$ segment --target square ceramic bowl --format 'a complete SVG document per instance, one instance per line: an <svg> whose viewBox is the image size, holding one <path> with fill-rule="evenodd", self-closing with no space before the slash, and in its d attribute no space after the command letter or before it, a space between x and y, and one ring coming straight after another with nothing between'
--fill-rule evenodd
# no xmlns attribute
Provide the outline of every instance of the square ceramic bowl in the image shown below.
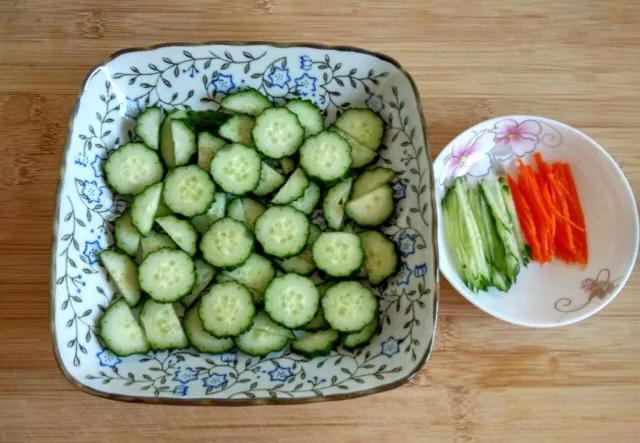
<svg viewBox="0 0 640 443"><path fill-rule="evenodd" d="M390 57L352 48L334 48L309 45L222 44L176 45L122 51L91 71L84 82L72 120L63 158L54 229L51 271L51 322L55 353L62 372L74 385L90 393L120 400L201 404L228 403L296 402L354 397L393 388L410 380L427 360L434 343L438 303L437 290L437 255L431 162L428 155L426 131L418 93L409 75ZM158 104L166 108L215 109L221 97L237 89L254 87L278 102L296 96L311 100L327 111L329 123L341 109L351 106L367 106L380 112L388 126L379 162L399 172L394 184L397 212L383 230L397 242L402 261L396 276L379 289L382 330L368 346L354 352L339 348L327 356L308 360L287 350L259 359L234 352L218 355L200 354L191 349L157 352L121 358L104 349L97 337L96 320L115 293L96 255L112 243L112 222L123 209L125 202L113 195L105 183L101 165L109 152L132 137L133 117L148 105Z"/></svg>

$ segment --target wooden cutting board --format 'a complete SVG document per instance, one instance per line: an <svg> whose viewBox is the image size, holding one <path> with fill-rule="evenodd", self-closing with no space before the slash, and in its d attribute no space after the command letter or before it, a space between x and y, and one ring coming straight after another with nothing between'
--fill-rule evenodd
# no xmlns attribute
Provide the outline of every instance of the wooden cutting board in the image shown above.
<svg viewBox="0 0 640 443"><path fill-rule="evenodd" d="M531 113L561 120L585 131L607 148L623 168L636 192L640 183L640 4L636 1L417 1L390 2L306 1L112 1L0 1L0 310L0 441L214 441L359 441L578 440L638 441L640 428L640 277L635 273L620 296L597 316L570 327L551 330L532 330L515 327L486 316L468 303L443 280L437 346L429 362L411 384L386 393L348 401L289 406L239 407L171 407L121 403L89 396L76 390L60 374L53 359L48 324L48 267L52 219L61 151L70 114L84 75L93 66L120 48L176 41L249 40L302 41L353 45L389 54L399 60L414 77L422 95L433 156L461 130L481 120L503 114Z"/></svg>

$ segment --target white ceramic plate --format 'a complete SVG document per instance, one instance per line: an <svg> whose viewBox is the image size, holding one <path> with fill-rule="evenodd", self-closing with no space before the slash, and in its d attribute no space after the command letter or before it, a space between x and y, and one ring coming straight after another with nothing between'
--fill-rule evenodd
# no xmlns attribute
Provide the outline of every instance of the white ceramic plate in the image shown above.
<svg viewBox="0 0 640 443"><path fill-rule="evenodd" d="M120 52L96 68L87 76L73 116L63 159L52 250L51 315L55 353L63 373L77 386L90 393L125 400L164 402L227 403L309 401L327 398L336 399L367 394L395 387L411 379L427 359L433 346L437 312L437 274L431 164L428 155L426 134L417 91L410 77L396 62L385 56L351 48L312 47L308 45L243 45L205 44L201 45L175 45ZM394 183L397 213L383 229L398 243L403 259L397 276L379 289L382 329L368 346L354 352L339 348L329 356L308 360L286 350L259 360L235 352L213 356L186 350L151 352L145 355L120 358L103 349L96 335L96 320L115 293L96 255L112 243L111 223L123 209L124 201L112 194L103 180L102 165L107 153L132 137L133 117L148 105L158 104L166 108L216 108L220 98L236 89L254 87L278 102L297 96L313 101L327 111L329 123L339 110L351 106L368 106L381 113L388 126L379 162L398 171L399 177Z"/></svg>
<svg viewBox="0 0 640 443"><path fill-rule="evenodd" d="M609 303L621 290L631 273L637 256L639 237L637 208L630 186L617 164L599 144L578 130L556 121L541 117L516 115L495 118L475 125L459 135L445 147L434 162L438 220L443 221L440 202L451 178L465 175L470 178L492 176L513 170L516 157L527 158L536 151L541 152L546 160L568 162L571 166L585 214L588 235L589 263L584 268L554 260L543 267L533 262L520 272L517 283L506 293L493 289L475 294L466 287L456 272L446 240L444 226L440 222L438 231L440 270L453 286L472 303L484 311L500 319L519 325L534 327L551 327L571 324L593 315Z"/></svg>

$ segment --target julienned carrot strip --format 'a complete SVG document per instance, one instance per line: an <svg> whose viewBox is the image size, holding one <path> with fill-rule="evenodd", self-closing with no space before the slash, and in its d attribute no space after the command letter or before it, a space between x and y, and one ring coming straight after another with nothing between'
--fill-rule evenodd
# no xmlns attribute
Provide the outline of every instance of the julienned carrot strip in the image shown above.
<svg viewBox="0 0 640 443"><path fill-rule="evenodd" d="M588 255L586 231L583 212L569 165L564 163L546 163L540 153L534 153L534 159L537 171L518 158L518 179L508 176L507 180L512 193L516 210L525 238L532 252L532 258L542 264L550 261L554 255L565 261L587 264Z"/></svg>

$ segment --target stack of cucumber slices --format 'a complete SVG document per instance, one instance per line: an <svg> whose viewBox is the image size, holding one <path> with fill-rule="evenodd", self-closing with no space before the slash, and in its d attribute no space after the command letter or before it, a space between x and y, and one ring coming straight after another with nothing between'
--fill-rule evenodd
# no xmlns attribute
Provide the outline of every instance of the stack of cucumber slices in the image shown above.
<svg viewBox="0 0 640 443"><path fill-rule="evenodd" d="M251 88L224 97L219 111L166 111L158 107L149 107L136 118L136 140L114 150L104 163L106 182L119 194L131 197L131 204L114 223L115 250L102 251L100 258L120 296L107 308L100 320L100 336L107 348L119 356L192 346L203 353L223 353L235 347L246 354L263 356L289 345L294 352L310 357L327 354L339 343L350 349L366 344L378 329L378 301L371 288L397 272L398 259L394 242L372 227L381 226L394 212L391 183L396 174L383 166L361 170L375 159L383 137L383 120L370 109L354 108L344 111L328 129L322 111L310 102L294 99L279 107ZM320 207L327 228L311 223L310 219L319 220Z"/></svg>

